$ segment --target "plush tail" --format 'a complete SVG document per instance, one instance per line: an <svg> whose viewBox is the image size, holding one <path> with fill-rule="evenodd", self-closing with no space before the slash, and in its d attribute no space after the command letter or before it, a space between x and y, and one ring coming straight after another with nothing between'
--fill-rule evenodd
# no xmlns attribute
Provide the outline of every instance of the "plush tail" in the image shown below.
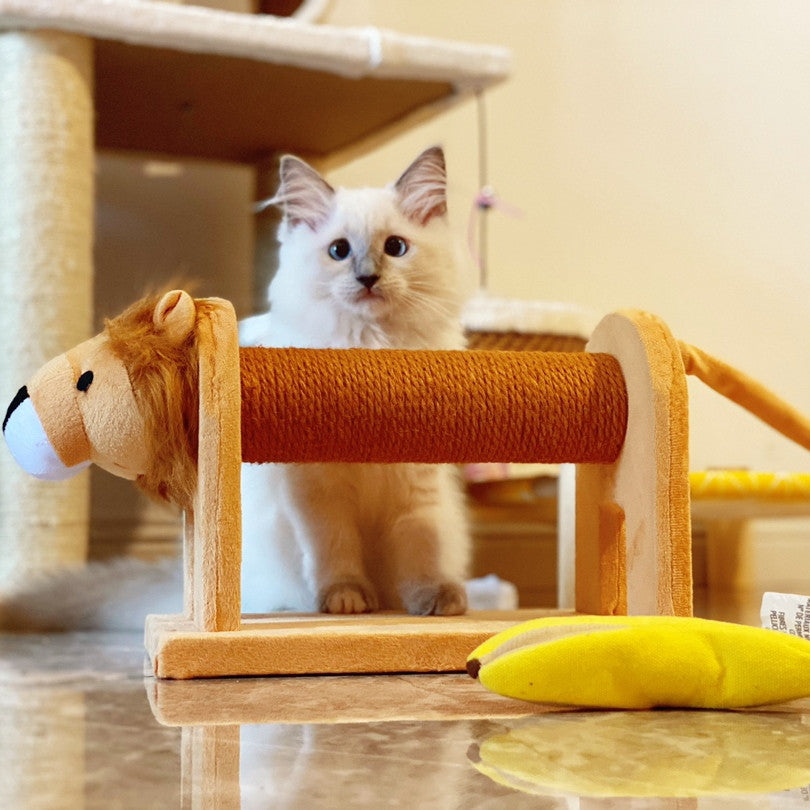
<svg viewBox="0 0 810 810"><path fill-rule="evenodd" d="M182 586L181 565L179 559L168 559L157 562L146 562L129 558L118 558L108 561L94 562L37 576L8 593L0 595L0 630L19 631L118 630L142 629L147 613L182 613Z"/></svg>
<svg viewBox="0 0 810 810"><path fill-rule="evenodd" d="M810 419L753 378L713 356L690 344L681 341L679 344L686 374L695 376L718 393L736 403L785 436L810 451Z"/></svg>

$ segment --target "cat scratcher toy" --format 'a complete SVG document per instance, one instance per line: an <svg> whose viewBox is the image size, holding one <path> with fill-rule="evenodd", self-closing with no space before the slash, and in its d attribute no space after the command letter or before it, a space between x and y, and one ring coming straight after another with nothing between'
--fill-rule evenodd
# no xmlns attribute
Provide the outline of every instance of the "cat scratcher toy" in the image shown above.
<svg viewBox="0 0 810 810"><path fill-rule="evenodd" d="M194 299L180 290L139 302L107 324L104 332L47 363L14 398L2 426L12 453L27 471L45 478L65 477L92 462L177 505L185 510L185 613L178 616L149 616L145 640L156 676L173 678L299 673L463 670L470 650L527 614L413 618L387 614L358 617L241 616L240 605L240 462L296 461L439 462L494 461L577 463L576 609L582 613L691 614L691 550L687 450L687 371L696 374L810 448L810 424L759 386L692 347L676 342L660 319L638 311L612 314L599 323L585 353L372 351L239 348L234 308L223 299Z"/></svg>

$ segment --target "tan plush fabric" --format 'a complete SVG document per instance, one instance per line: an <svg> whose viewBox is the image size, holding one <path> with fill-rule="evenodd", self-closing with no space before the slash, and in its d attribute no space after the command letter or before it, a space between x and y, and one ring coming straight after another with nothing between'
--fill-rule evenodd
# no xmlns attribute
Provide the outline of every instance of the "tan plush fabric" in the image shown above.
<svg viewBox="0 0 810 810"><path fill-rule="evenodd" d="M594 331L588 345L589 351L611 353L621 366L628 397L627 431L621 453L613 464L581 464L577 469L576 514L576 607L579 612L689 615L692 609L690 512L688 478L688 409L686 383L678 346L664 322L647 312L629 311L607 315Z"/></svg>
<svg viewBox="0 0 810 810"><path fill-rule="evenodd" d="M240 568L241 564L241 516L240 473L241 467L239 354L235 313L230 303L219 299L208 299L202 317L198 316L196 329L199 360L199 403L198 484L193 503L194 523L194 548L187 550L194 561L193 570L187 571L186 602L192 606L194 620L200 629L215 631L233 630L239 627L241 616Z"/></svg>
<svg viewBox="0 0 810 810"><path fill-rule="evenodd" d="M0 25L6 28L44 28L73 32L100 39L119 40L143 46L223 55L271 62L342 75L356 79L369 76L445 81L461 88L483 87L504 77L510 65L510 55L504 48L438 40L369 27L342 27L307 23L265 15L234 13L214 9L138 0L0 0Z"/></svg>
<svg viewBox="0 0 810 810"><path fill-rule="evenodd" d="M805 448L810 450L810 419L780 398L761 383L721 360L692 345L681 341L679 344L686 373L695 376L714 390L747 410L788 438Z"/></svg>
<svg viewBox="0 0 810 810"><path fill-rule="evenodd" d="M491 612L451 617L414 617L383 614L345 617L331 616L278 616L267 619L247 619L237 631L204 633L180 617L149 617L146 630L146 644L152 658L155 675L164 678L191 678L251 675L337 673L430 672L464 671L469 652L493 634L530 617L549 614L547 610Z"/></svg>

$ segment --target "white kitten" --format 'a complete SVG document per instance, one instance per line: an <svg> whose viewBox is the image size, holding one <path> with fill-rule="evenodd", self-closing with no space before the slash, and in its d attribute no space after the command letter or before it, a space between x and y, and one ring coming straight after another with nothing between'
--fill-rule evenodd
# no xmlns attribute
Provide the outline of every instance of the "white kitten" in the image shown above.
<svg viewBox="0 0 810 810"><path fill-rule="evenodd" d="M428 465L243 465L243 612L266 612L279 609L351 613L382 608L404 608L414 613L460 614L467 606L462 581L466 573L469 541L460 490L452 467ZM292 157L283 158L278 199L284 210L279 268L269 290L271 313L245 320L239 327L243 344L272 346L460 349L464 343L459 321L461 279L446 218L444 157L438 148L423 153L393 186L381 189L333 190L312 168ZM129 558L49 573L0 598L0 629L142 628L146 613L176 613L182 611L182 580L176 560L153 565Z"/></svg>
<svg viewBox="0 0 810 810"><path fill-rule="evenodd" d="M461 494L453 467L415 464L366 465L365 464L243 465L243 609L248 612L288 609L349 613L403 607L412 613L454 614L465 611L466 599L462 581L466 574L469 542ZM420 155L393 185L380 189L334 189L308 165L291 156L281 160L281 185L276 199L283 207L279 268L269 288L270 313L242 322L241 341L251 345L333 348L461 349L465 343L459 321L461 278L446 217L445 163L441 149L433 148Z"/></svg>

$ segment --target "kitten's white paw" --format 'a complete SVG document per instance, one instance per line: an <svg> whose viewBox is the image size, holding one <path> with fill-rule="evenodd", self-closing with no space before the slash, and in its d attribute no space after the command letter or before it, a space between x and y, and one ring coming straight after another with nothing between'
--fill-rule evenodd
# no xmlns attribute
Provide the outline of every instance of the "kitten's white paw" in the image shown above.
<svg viewBox="0 0 810 810"><path fill-rule="evenodd" d="M466 592L462 584L452 582L420 582L403 585L402 594L404 604L409 613L415 615L459 615L465 613L467 609L467 601Z"/></svg>
<svg viewBox="0 0 810 810"><path fill-rule="evenodd" d="M353 614L370 612L378 609L378 599L373 589L369 584L358 582L338 582L330 585L321 590L319 597L319 610L326 613L337 614Z"/></svg>

